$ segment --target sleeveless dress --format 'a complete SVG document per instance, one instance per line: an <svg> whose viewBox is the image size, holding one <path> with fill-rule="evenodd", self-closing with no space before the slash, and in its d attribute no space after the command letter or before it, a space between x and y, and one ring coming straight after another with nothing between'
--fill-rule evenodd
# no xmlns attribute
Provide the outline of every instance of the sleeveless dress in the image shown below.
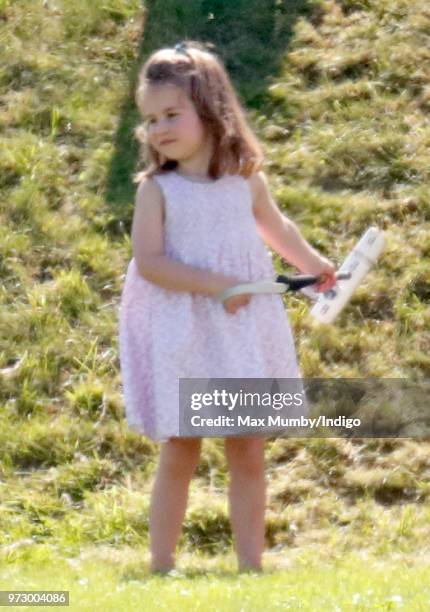
<svg viewBox="0 0 430 612"><path fill-rule="evenodd" d="M139 275L134 257L129 263L122 292L119 315L119 356L127 423L130 428L143 434L155 441L163 441L178 436L179 378L301 378L291 329L281 296L277 294L253 294L249 303L234 314L228 313L216 297L162 288ZM184 264L239 278L241 282L252 282L276 277L271 255L258 233L252 209L252 197L248 180L238 174L226 175L210 182L195 181L171 170L153 177L163 191L165 212L164 235L165 255Z"/></svg>

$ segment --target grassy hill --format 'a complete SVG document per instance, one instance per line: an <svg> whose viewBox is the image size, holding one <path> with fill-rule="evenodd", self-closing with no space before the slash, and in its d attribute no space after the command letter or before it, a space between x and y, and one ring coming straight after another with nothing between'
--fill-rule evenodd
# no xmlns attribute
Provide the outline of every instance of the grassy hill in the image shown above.
<svg viewBox="0 0 430 612"><path fill-rule="evenodd" d="M387 246L382 258L332 327L315 327L309 315L309 302L302 296L285 297L305 377L367 377L428 379L430 374L430 262L429 217L430 9L416 0L328 0L231 3L148 1L143 8L139 0L45 0L0 0L1 45L4 51L0 72L0 452L0 562L12 570L68 559L73 569L86 559L114 565L126 577L139 577L147 560L147 511L158 446L128 430L124 417L117 343L119 299L131 251L130 228L134 204L130 173L138 167L137 148L131 133L138 119L132 98L138 66L149 51L184 37L214 41L240 93L250 121L264 146L271 191L282 210L298 224L308 241L339 264L367 226L374 223L386 231ZM414 440L277 439L267 444L269 494L267 524L268 564L287 558L299 564L317 557L331 561L356 550L366 559L382 559L415 567L428 561L430 471L429 442ZM234 567L226 498L227 475L221 440L206 439L200 465L191 486L189 506L180 545L186 567ZM279 271L286 264L275 257Z"/></svg>

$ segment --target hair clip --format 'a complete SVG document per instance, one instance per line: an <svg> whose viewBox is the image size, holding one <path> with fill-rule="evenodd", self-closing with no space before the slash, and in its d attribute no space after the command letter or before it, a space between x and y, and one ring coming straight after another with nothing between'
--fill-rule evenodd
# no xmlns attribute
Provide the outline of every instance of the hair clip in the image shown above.
<svg viewBox="0 0 430 612"><path fill-rule="evenodd" d="M187 53L187 47L186 43L182 41L182 42L177 43L174 48L175 51L179 53Z"/></svg>

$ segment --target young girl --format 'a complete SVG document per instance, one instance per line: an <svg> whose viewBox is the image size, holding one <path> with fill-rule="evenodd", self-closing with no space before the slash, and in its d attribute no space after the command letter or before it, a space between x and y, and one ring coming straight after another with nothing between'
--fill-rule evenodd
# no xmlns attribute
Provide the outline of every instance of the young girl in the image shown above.
<svg viewBox="0 0 430 612"><path fill-rule="evenodd" d="M190 41L152 53L140 72L136 101L145 123L135 131L144 146L149 168L136 176L137 188L132 233L133 257L128 266L120 309L120 359L127 421L130 427L161 443L160 457L150 504L149 528L152 571L169 572L174 566L174 554L186 508L189 483L199 461L201 439L178 436L179 378L301 378L290 327L280 294L237 295L221 302L219 293L237 284L275 277L271 255L263 241L302 272L320 275L318 291L326 291L335 284L335 267L304 240L295 224L283 215L271 197L262 167L263 157L259 143L246 122L245 114L220 59L201 43ZM265 531L264 520L265 500L264 437L226 437L225 448L230 477L229 505L239 569L261 570Z"/></svg>

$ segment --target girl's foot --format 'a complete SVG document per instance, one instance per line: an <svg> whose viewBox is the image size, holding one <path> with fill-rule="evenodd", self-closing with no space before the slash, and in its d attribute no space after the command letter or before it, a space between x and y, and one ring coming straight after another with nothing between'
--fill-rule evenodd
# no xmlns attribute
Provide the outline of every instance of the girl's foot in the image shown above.
<svg viewBox="0 0 430 612"><path fill-rule="evenodd" d="M241 564L238 569L238 573L263 573L263 569L261 565L262 564L257 565Z"/></svg>
<svg viewBox="0 0 430 612"><path fill-rule="evenodd" d="M162 569L150 569L150 573L154 575L165 575L169 574L169 573L174 570Z"/></svg>
<svg viewBox="0 0 430 612"><path fill-rule="evenodd" d="M184 573L176 569L166 570L168 569L164 570L151 570L150 572L152 576L168 577L177 578L182 578L186 575Z"/></svg>
<svg viewBox="0 0 430 612"><path fill-rule="evenodd" d="M173 563L165 564L160 564L152 563L150 566L150 573L160 575L164 575L174 570L174 565Z"/></svg>

